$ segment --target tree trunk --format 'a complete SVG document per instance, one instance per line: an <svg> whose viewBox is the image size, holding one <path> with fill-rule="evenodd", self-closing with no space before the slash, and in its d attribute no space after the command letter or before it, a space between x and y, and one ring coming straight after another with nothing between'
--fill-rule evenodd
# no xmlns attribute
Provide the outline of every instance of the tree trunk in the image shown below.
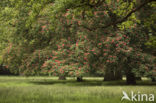
<svg viewBox="0 0 156 103"><path fill-rule="evenodd" d="M83 77L81 76L79 77L77 77L77 82L82 82L83 81Z"/></svg>
<svg viewBox="0 0 156 103"><path fill-rule="evenodd" d="M128 70L126 74L126 81L128 85L135 85L136 83L136 79L134 73L133 74L131 70Z"/></svg>
<svg viewBox="0 0 156 103"><path fill-rule="evenodd" d="M155 78L151 78L152 80L152 82L156 82L156 79Z"/></svg>
<svg viewBox="0 0 156 103"><path fill-rule="evenodd" d="M111 81L115 80L114 71L110 69L106 69L106 72L104 76L104 81Z"/></svg>
<svg viewBox="0 0 156 103"><path fill-rule="evenodd" d="M142 80L141 77L136 77L136 80L141 81Z"/></svg>
<svg viewBox="0 0 156 103"><path fill-rule="evenodd" d="M127 63L131 63L132 61L130 57L127 58L128 62L127 60L126 64L124 64L126 77L126 81L128 85L135 85L136 83L136 79L135 75L132 71L132 66L131 68L128 64L127 66Z"/></svg>
<svg viewBox="0 0 156 103"><path fill-rule="evenodd" d="M66 77L64 76L59 76L59 80L66 80Z"/></svg>
<svg viewBox="0 0 156 103"><path fill-rule="evenodd" d="M117 68L115 71L115 80L122 80L122 74L120 68Z"/></svg>

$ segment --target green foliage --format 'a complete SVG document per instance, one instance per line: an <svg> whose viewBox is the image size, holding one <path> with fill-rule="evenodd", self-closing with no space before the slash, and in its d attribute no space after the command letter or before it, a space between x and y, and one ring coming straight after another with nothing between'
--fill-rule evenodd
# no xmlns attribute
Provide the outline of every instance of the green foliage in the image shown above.
<svg viewBox="0 0 156 103"><path fill-rule="evenodd" d="M120 71L126 72L126 68L132 70L136 75L143 76L147 76L154 77L155 65L154 61L155 57L151 55L146 54L144 51L145 42L149 47L155 47L155 38L153 35L155 34L154 30L155 20L155 5L153 2L149 5L145 5L137 15L136 10L136 6L141 5L137 1L109 0L104 1L98 0L39 0L41 1L33 0L9 0L5 1L1 1L0 4L0 33L3 35L0 35L0 41L3 43L0 45L0 49L5 52L4 55L4 63L9 67L11 71L22 74L31 75L36 75L45 74L61 76L83 76L87 74L87 72L92 73L99 72L104 75L106 70L115 70L121 68L121 64L124 69L120 69ZM152 10L148 15L149 17L145 18L147 11L144 15L141 15L143 10L149 6ZM152 37L148 40L150 33ZM12 44L12 47L8 46ZM150 72L145 72L148 70Z"/></svg>
<svg viewBox="0 0 156 103"><path fill-rule="evenodd" d="M156 36L151 36L149 40L146 44L147 45L152 48L156 48Z"/></svg>
<svg viewBox="0 0 156 103"><path fill-rule="evenodd" d="M10 46L8 46L5 50L4 54L3 55L3 60L4 64L8 67L6 68L9 68L10 72L15 74L19 74L20 72L19 66L21 65L22 61L23 60L25 56L23 56L27 54L24 54L24 48L20 47L15 47L14 45L10 44Z"/></svg>
<svg viewBox="0 0 156 103"><path fill-rule="evenodd" d="M42 66L44 62L45 61L49 58L50 58L51 51L49 50L44 49L42 50L37 50L33 52L34 53L28 55L25 59L22 59L22 63L19 68L20 70L20 74L23 75L29 75L27 76L34 75L40 75L42 70L41 69Z"/></svg>

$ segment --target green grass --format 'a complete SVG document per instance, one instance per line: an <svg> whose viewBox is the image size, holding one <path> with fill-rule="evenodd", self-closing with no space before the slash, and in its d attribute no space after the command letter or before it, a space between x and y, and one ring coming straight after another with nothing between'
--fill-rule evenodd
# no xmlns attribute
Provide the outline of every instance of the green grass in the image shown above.
<svg viewBox="0 0 156 103"><path fill-rule="evenodd" d="M134 86L126 85L124 81L102 82L103 78L83 78L86 80L83 82L77 82L76 83L75 78L69 78L68 77L66 81L61 81L57 80L57 77L10 77L0 76L0 103L121 103L122 92L123 90L129 93L132 91L136 92L136 94L139 90L141 93L145 93L149 94L153 93L156 97L156 83L151 83L148 79L144 79L144 81L140 82L137 83L139 84ZM131 103L133 102L126 101L122 101L122 103ZM145 102L141 102L139 103L143 103Z"/></svg>

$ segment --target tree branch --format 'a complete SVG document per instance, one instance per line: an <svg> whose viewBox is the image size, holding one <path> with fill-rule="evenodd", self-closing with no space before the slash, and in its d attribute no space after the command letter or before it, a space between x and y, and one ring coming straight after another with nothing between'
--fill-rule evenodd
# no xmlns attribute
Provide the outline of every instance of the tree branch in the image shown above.
<svg viewBox="0 0 156 103"><path fill-rule="evenodd" d="M97 3L93 4L90 4L90 0L84 1L86 0L82 0L80 4L70 7L73 9L75 8L88 6L88 7L92 8L100 6L105 0L98 0Z"/></svg>
<svg viewBox="0 0 156 103"><path fill-rule="evenodd" d="M134 13L139 10L143 7L149 3L153 1L156 1L156 0L148 0L146 1L136 8L130 11L125 17L121 19L116 21L117 22L113 22L103 27L100 28L106 28L112 25L115 25L123 22L127 20L128 18L129 17Z"/></svg>
<svg viewBox="0 0 156 103"><path fill-rule="evenodd" d="M89 0L88 1L87 5L89 5L91 7L96 7L102 4L105 0L98 0L97 3L93 4L91 4L90 5Z"/></svg>
<svg viewBox="0 0 156 103"><path fill-rule="evenodd" d="M126 16L121 19L117 20L116 22L112 22L104 26L102 26L94 28L89 28L84 26L85 28L92 31L98 29L99 28L103 28L104 29L109 27L113 25L116 25L125 21L134 13L142 8L146 5L151 2L156 1L156 0L148 0L146 1L139 6L131 10Z"/></svg>

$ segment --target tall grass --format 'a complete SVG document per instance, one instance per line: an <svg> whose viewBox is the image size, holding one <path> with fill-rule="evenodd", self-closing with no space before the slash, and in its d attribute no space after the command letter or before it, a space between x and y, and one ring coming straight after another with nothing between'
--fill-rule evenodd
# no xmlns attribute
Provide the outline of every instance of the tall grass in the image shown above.
<svg viewBox="0 0 156 103"><path fill-rule="evenodd" d="M0 103L121 103L122 92L123 90L129 93L133 91L137 93L138 91L142 93L152 93L156 95L156 84L146 80L142 82L138 82L138 85L133 86L129 86L125 85L125 81L124 81L102 82L103 78L85 78L85 82L77 82L76 83L75 78L69 78L65 81L59 81L58 82L57 77L0 77ZM122 103L130 103L132 102L126 101L122 101Z"/></svg>

